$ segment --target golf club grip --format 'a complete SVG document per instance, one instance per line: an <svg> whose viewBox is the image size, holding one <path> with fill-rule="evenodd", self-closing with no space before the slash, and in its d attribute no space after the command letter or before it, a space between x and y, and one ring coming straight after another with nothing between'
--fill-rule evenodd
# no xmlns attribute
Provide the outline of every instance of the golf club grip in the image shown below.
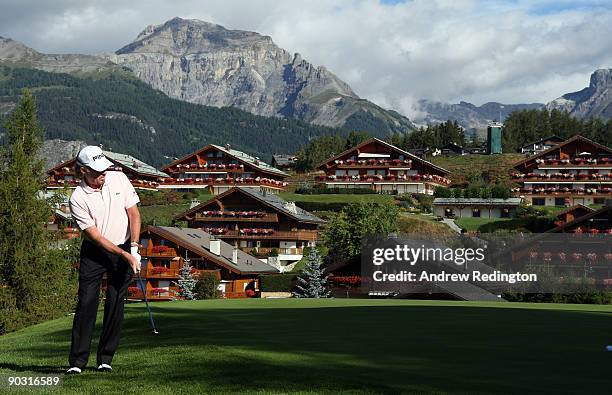
<svg viewBox="0 0 612 395"><path fill-rule="evenodd" d="M151 311L146 294L146 284L144 284L140 275L140 272L137 273L138 278L138 282L143 293L144 298L150 321L153 330L157 332L154 322Z"/></svg>

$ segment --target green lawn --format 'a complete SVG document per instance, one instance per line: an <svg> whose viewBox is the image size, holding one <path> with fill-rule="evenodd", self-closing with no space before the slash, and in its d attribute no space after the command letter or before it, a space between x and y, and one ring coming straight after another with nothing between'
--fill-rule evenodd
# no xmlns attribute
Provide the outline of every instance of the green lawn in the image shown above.
<svg viewBox="0 0 612 395"><path fill-rule="evenodd" d="M280 193L279 196L285 200L297 202L312 202L335 203L344 203L367 202L389 202L393 200L393 196L389 195L373 194L324 194L312 195L289 193Z"/></svg>
<svg viewBox="0 0 612 395"><path fill-rule="evenodd" d="M611 353L605 351L606 344L612 343L612 306L381 300L225 300L157 303L152 307L161 334L155 338L150 332L144 304L127 306L122 343L113 363L115 371L107 375L90 370L79 376L65 377L63 389L53 393L148 393L152 394L251 393L522 393L609 393ZM59 374L66 366L72 317L65 317L0 337L0 375Z"/></svg>
<svg viewBox="0 0 612 395"><path fill-rule="evenodd" d="M509 225L513 219L511 218L483 218L465 217L460 218L456 218L455 222L458 226L467 231L477 231L481 229L484 225L488 225L488 227L501 228L505 225Z"/></svg>
<svg viewBox="0 0 612 395"><path fill-rule="evenodd" d="M139 207L143 226L145 225L170 226L172 222L173 217L187 210L191 204L185 203L183 204L169 204L165 205L143 206Z"/></svg>

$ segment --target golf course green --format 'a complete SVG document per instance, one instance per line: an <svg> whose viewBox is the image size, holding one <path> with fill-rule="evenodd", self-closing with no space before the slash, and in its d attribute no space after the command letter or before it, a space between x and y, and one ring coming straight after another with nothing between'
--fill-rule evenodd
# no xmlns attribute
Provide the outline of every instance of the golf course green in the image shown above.
<svg viewBox="0 0 612 395"><path fill-rule="evenodd" d="M145 393L149 394L256 393L560 393L609 393L611 382L612 353L605 350L606 345L612 343L612 306L430 301L333 299L280 299L272 300L251 299L247 300L214 300L153 303L152 309L160 335L152 335L144 303L127 305L122 341L113 363L114 373L95 372L95 352L101 324L101 311L95 333L89 367L82 375L63 377L63 386L52 393ZM62 374L66 368L72 315L0 336L0 376L16 376Z"/></svg>

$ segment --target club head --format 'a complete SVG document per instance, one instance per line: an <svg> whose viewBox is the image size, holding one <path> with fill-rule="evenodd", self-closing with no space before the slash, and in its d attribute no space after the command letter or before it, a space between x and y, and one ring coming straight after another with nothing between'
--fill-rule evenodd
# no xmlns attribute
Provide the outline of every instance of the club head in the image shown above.
<svg viewBox="0 0 612 395"><path fill-rule="evenodd" d="M158 335L159 334L159 330L158 332L155 328L152 333L155 335Z"/></svg>

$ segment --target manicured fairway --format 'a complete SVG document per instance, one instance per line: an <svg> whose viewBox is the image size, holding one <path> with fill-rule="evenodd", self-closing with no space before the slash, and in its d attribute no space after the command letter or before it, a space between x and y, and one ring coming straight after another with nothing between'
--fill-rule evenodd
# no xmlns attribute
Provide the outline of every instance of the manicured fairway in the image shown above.
<svg viewBox="0 0 612 395"><path fill-rule="evenodd" d="M104 375L90 370L79 376L66 377L63 389L53 393L194 393L382 393L582 393L586 394L609 393L612 353L604 350L612 341L612 306L604 306L381 300L292 300L224 300L157 303L152 306L161 334L155 338L150 332L143 303L128 306L122 344L114 362L115 372ZM0 337L0 374L60 373L65 366L70 336L71 316Z"/></svg>

